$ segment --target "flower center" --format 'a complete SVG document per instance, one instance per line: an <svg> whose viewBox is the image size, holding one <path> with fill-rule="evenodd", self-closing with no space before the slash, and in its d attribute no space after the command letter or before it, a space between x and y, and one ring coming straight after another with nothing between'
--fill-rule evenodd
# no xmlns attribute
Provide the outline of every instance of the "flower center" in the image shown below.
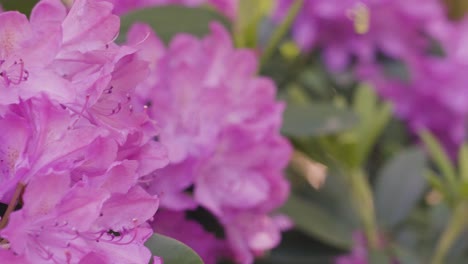
<svg viewBox="0 0 468 264"><path fill-rule="evenodd" d="M11 85L9 84L18 85L23 81L27 81L29 77L29 73L24 67L24 60L20 59L14 62L8 66L5 60L0 60L0 77L3 77L4 81L5 81L7 86Z"/></svg>

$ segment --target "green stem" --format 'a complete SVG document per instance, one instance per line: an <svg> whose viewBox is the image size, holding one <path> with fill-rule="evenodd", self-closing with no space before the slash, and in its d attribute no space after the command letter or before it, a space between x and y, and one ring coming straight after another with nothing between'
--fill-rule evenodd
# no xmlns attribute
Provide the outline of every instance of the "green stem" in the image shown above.
<svg viewBox="0 0 468 264"><path fill-rule="evenodd" d="M366 175L363 171L359 169L360 170L353 170L350 176L350 182L352 191L352 195L355 203L355 206L360 217L369 246L372 249L379 249L379 238L377 225L375 215L375 209L373 199L372 191L367 179Z"/></svg>
<svg viewBox="0 0 468 264"><path fill-rule="evenodd" d="M289 9L286 17L273 33L262 55L260 65L263 66L273 54L277 45L282 39L285 35L291 26L296 16L300 10L303 4L304 0L296 0L293 4Z"/></svg>
<svg viewBox="0 0 468 264"><path fill-rule="evenodd" d="M447 226L438 242L435 252L432 258L431 264L443 264L446 256L449 250L466 227L467 223L466 218L468 215L468 204L462 202L457 206L456 206L449 223Z"/></svg>

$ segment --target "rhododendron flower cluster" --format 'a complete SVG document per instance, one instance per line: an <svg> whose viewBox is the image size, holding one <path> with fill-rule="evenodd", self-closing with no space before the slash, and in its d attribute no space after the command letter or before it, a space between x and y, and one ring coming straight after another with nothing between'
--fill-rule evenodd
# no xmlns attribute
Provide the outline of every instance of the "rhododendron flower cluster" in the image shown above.
<svg viewBox="0 0 468 264"><path fill-rule="evenodd" d="M223 227L228 250L239 263L251 263L254 256L279 244L281 230L288 224L282 216L270 216L270 212L284 202L288 192L288 185L282 174L291 153L289 143L278 134L284 105L275 101L275 86L271 79L256 77L257 59L252 51L234 49L227 31L217 24L211 24L211 34L202 40L186 34L177 35L166 48L146 25L137 24L130 31L128 39L130 46L144 36L148 36L139 53L140 57L147 60L152 70L148 79L136 89L141 106L146 107L151 118L158 120L162 128L158 140L168 148L170 165L153 173L153 180L146 185L150 193L159 195L162 207L168 213L160 215L159 220L167 215L169 221L179 212L200 207L210 212ZM215 238L206 236L206 244L211 248ZM161 231L166 232L156 221L154 226ZM185 239L179 235L180 239L190 244L190 238ZM205 258L206 263L215 263L209 259Z"/></svg>
<svg viewBox="0 0 468 264"><path fill-rule="evenodd" d="M442 4L437 0L319 0L317 1L304 1L304 5L295 20L292 31L293 37L299 46L306 51L313 49L321 49L326 64L331 70L339 71L350 65L354 57L364 63L375 62L378 53L397 59L423 52L430 44L425 34L432 35L431 33L437 29L438 21L445 18ZM280 0L275 15L276 19L282 19L294 0Z"/></svg>
<svg viewBox="0 0 468 264"><path fill-rule="evenodd" d="M466 107L468 101L466 86L466 65L468 61L464 47L467 37L466 22L457 23L448 21L441 1L432 0L428 1L414 0L406 1L368 0L330 1L306 1L294 22L292 32L294 39L303 50L308 51L315 49L321 50L325 64L333 71L341 71L354 64L359 81L371 81L381 96L394 104L396 115L407 122L410 129L416 133L427 128L441 140L448 151L454 154L466 136L465 121L468 115ZM409 76L408 80L386 74L381 66L382 58L401 61L405 64ZM281 0L277 6L276 19L284 17L287 9L293 1L289 0ZM434 48L437 44L443 49L444 55L434 55Z"/></svg>
<svg viewBox="0 0 468 264"><path fill-rule="evenodd" d="M140 185L141 177L167 164L167 154L164 147L151 139L157 134L156 125L144 114L133 112L132 98L138 79L144 78L148 71L146 63L137 59L135 47L117 45L112 42L119 30L119 18L112 14L112 5L107 2L92 0L78 0L68 12L60 0L46 0L39 3L32 12L30 22L25 15L15 12L4 12L0 14L0 146L0 201L9 207L2 215L0 229L2 263L148 263L152 254L143 243L153 232L148 222L156 212L159 202L158 197L147 193Z"/></svg>
<svg viewBox="0 0 468 264"><path fill-rule="evenodd" d="M110 2L101 0L76 0L68 8L59 0L43 0L34 7L29 20L22 14L10 11L0 14L0 201L6 209L0 214L0 257L3 263L147 263L153 258L143 243L156 231L187 242L210 264L222 257L231 257L240 263L252 263L255 256L279 244L281 230L289 225L289 220L269 213L284 202L289 186L281 174L291 153L289 143L278 134L284 105L275 101L275 87L271 79L256 77L257 59L250 50L234 50L228 33L219 25L213 23L211 35L202 40L183 34L175 37L167 49L147 26L137 24L129 34L127 45L117 45L114 41L119 33L119 21ZM209 233L199 224L186 219L185 211L203 207L218 220L226 236L219 238ZM156 214L160 203L163 210Z"/></svg>
<svg viewBox="0 0 468 264"><path fill-rule="evenodd" d="M430 37L437 42L443 54L437 54L432 51L428 51L421 53L415 53L401 58L408 72L408 79L385 74L383 68L370 65L364 65L358 70L360 79L367 81L371 81L384 98L394 103L396 115L407 122L410 129L417 133L425 129L430 130L443 144L446 150L454 157L458 151L459 147L466 137L466 120L468 116L467 75L468 58L465 50L468 33L465 29L466 21L457 22L449 22L444 19L435 20L433 33Z"/></svg>

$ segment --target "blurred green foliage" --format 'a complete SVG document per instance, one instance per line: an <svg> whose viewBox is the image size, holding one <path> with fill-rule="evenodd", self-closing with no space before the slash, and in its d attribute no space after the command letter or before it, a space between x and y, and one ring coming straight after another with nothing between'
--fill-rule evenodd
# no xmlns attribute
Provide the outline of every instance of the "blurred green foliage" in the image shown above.
<svg viewBox="0 0 468 264"><path fill-rule="evenodd" d="M123 41L127 32L134 23L146 23L152 26L152 27L161 39L167 44L176 33L189 33L196 36L203 36L210 32L209 25L211 22L215 21L219 22L229 28L230 24L226 18L213 10L202 8L191 8L173 5L175 6L167 6L152 8L147 8L131 12L122 17L121 22L121 32L118 40Z"/></svg>
<svg viewBox="0 0 468 264"><path fill-rule="evenodd" d="M33 7L38 1L39 0L0 0L0 4L4 9L5 10L16 10L21 12L22 13L29 15Z"/></svg>
<svg viewBox="0 0 468 264"><path fill-rule="evenodd" d="M190 248L184 244L174 239L159 234L155 234L147 240L145 244L151 251L155 255L160 257L164 259L164 264L203 264L203 262L199 256Z"/></svg>

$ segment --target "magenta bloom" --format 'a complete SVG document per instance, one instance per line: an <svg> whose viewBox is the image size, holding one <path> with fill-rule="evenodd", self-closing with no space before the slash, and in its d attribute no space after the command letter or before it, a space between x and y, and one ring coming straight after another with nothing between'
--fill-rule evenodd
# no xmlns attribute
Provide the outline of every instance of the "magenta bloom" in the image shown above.
<svg viewBox="0 0 468 264"><path fill-rule="evenodd" d="M284 105L275 100L276 88L270 79L256 76L257 59L252 51L234 49L228 33L219 24L212 24L210 35L201 40L189 35L181 34L175 37L166 49L152 32L141 47L141 58L148 60L152 72L147 80L137 88L141 104L146 106L149 115L160 123L161 131L158 140L168 148L170 165L153 173L153 181L147 185L149 192L160 195L162 207L169 211L180 211L202 207L212 213L224 228L230 254L239 263L252 263L254 256L274 247L279 243L282 225L269 214L283 203L288 193L288 184L282 173L290 157L291 149L288 143L279 133ZM143 25L135 25L129 34L130 44L151 32L149 28ZM213 263L210 258L206 263ZM186 192L192 188L194 192Z"/></svg>
<svg viewBox="0 0 468 264"><path fill-rule="evenodd" d="M134 101L136 85L148 75L148 63L137 58L137 48L130 46L118 46L113 41L119 30L119 18L112 13L112 4L98 0L77 0L68 12L60 0L43 0L33 10L30 21L22 14L15 12L0 13L0 90L2 94L0 105L0 202L16 207L17 211L1 214L0 235L2 263L147 263L153 258L143 242L154 233L149 224L159 206L159 198L143 189L140 184L146 175L168 164L166 148L152 139L158 134L157 126L148 116Z"/></svg>
<svg viewBox="0 0 468 264"><path fill-rule="evenodd" d="M411 130L417 134L423 129L427 129L437 136L446 149L454 158L457 154L459 147L466 138L466 122L468 115L468 103L467 88L468 78L466 74L468 63L468 54L466 48L468 33L466 27L468 19L457 23L447 23L441 20L434 29L434 36L439 42L444 54L437 56L430 54L409 56L403 60L409 72L410 80L404 80L384 75L381 70L372 65L363 66L358 71L361 79L371 81L382 96L394 104L396 115L407 122Z"/></svg>
<svg viewBox="0 0 468 264"><path fill-rule="evenodd" d="M429 42L425 34L432 36L438 22L445 19L443 7L439 0L316 0L314 1L304 1L304 5L294 23L292 33L297 44L305 51L316 49L322 50L323 58L329 68L336 71L342 70L349 65L353 57L366 63L375 61L378 51L389 57L400 59L416 53L420 53L428 48ZM276 12L276 19L282 19L293 0L280 0Z"/></svg>
<svg viewBox="0 0 468 264"><path fill-rule="evenodd" d="M154 256L143 244L156 230L179 239L194 247L208 263L214 263L221 257L231 257L239 263L252 263L254 257L277 245L285 225L284 217L271 215L285 200L289 190L282 172L288 161L291 149L288 143L279 133L284 105L275 101L275 86L271 80L256 76L257 59L252 51L234 49L228 34L220 25L213 25L211 35L202 40L184 34L177 36L167 48L145 26L137 25L130 34L128 44L123 46L113 43L119 31L119 18L114 13L112 3L100 0L77 0L67 9L60 0L43 0L36 5L29 19L17 12L0 12L0 143L0 202L16 209L0 215L0 257L4 263L147 263L151 260L160 263L164 261ZM225 237L218 238L207 232L197 223L184 219L185 211L201 207L213 215L224 229ZM161 202L164 212L155 215ZM219 1L220 6L229 3Z"/></svg>
<svg viewBox="0 0 468 264"><path fill-rule="evenodd" d="M102 186L90 187L91 183L79 182L70 186L70 177L66 174L54 172L48 175L39 176L30 181L23 196L25 204L21 210L13 213L10 217L10 223L0 234L3 239L9 240L9 250L27 259L27 263L77 263L88 254L97 252L103 263L147 263L152 254L144 247L143 243L152 233L151 229L142 225L155 213L157 206L157 199L149 195L144 191L135 187L127 192L114 194Z"/></svg>

